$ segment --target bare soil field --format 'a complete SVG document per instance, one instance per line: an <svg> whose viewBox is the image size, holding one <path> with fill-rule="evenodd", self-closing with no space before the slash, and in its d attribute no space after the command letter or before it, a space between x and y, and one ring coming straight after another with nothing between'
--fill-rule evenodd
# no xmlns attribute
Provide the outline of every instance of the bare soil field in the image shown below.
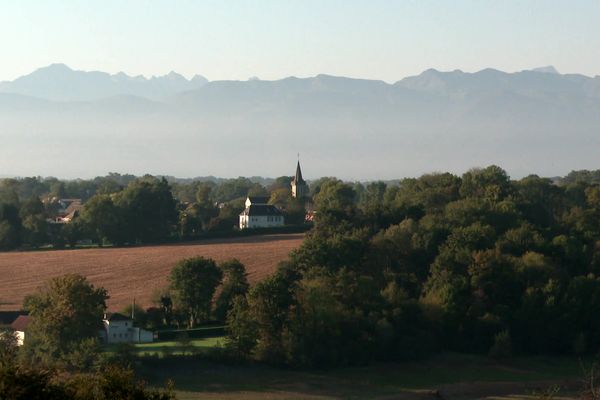
<svg viewBox="0 0 600 400"><path fill-rule="evenodd" d="M278 263L286 259L289 252L300 245L304 234L281 234L277 235L253 236L241 238L219 239L188 243L121 248L104 248L0 253L0 310L17 310L21 308L23 298L34 291L50 278L70 273L77 273L85 276L95 285L104 287L109 291L108 309L115 312L131 302L135 296L136 303L144 307L150 306L152 295L156 289L166 285L168 276L172 268L180 259L198 256L210 257L218 262L237 257L246 267L250 283L257 282L274 271Z"/></svg>

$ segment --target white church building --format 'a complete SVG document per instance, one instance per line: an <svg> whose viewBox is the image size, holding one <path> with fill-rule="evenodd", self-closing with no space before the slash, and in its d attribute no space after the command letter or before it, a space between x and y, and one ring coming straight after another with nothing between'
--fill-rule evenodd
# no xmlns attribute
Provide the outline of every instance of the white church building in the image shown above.
<svg viewBox="0 0 600 400"><path fill-rule="evenodd" d="M245 204L246 208L239 215L239 229L263 228L280 227L284 225L284 217L280 210L273 205L268 204L268 197L262 197L248 196Z"/></svg>

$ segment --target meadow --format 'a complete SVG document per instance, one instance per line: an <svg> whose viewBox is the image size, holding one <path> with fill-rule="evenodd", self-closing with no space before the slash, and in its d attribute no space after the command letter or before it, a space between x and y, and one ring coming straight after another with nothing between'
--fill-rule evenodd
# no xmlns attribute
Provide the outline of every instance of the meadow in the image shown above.
<svg viewBox="0 0 600 400"><path fill-rule="evenodd" d="M145 377L150 384L163 385L167 379L173 379L180 400L271 399L283 400L302 399L330 400L335 399L465 399L483 398L492 399L516 399L569 398L577 393L580 387L581 365L575 357L518 357L504 361L495 361L483 356L448 353L443 353L427 360L407 363L381 363L368 366L335 368L330 370L301 370L276 368L254 363L232 365L212 362L192 357L178 357L143 361ZM221 343L219 338L201 340L196 344L206 349L212 343Z"/></svg>
<svg viewBox="0 0 600 400"><path fill-rule="evenodd" d="M211 351L217 351L225 345L225 336L191 339L185 343L177 340L134 345L132 349L137 359L136 368L142 377L152 386L163 386L167 380L173 380L178 400L225 400L242 398L252 400L266 399L281 400L311 399L315 400L358 399L388 400L393 399L417 400L422 399L465 399L484 398L489 400L542 399L552 399L556 400L576 398L582 384L583 368L589 368L593 359L588 358L583 360L570 356L520 356L502 360L495 360L485 356L447 352L419 361L399 363L378 363L366 366L355 366L326 369L299 369L276 367L254 362L228 363L211 356ZM116 347L108 347L106 351L114 351Z"/></svg>
<svg viewBox="0 0 600 400"><path fill-rule="evenodd" d="M112 311L118 311L132 302L135 296L136 303L144 307L152 306L151 298L155 290L166 285L168 275L175 264L181 259L196 256L210 257L219 262L236 257L246 266L249 282L254 283L264 278L274 271L278 263L286 259L290 251L298 247L302 241L303 234L281 234L277 235L251 236L239 238L217 239L186 243L149 246L110 248L99 248L68 250L53 250L0 253L0 310L19 310L25 295L32 293L45 282L51 278L70 273L84 274L94 285L105 287L109 292L108 309Z"/></svg>

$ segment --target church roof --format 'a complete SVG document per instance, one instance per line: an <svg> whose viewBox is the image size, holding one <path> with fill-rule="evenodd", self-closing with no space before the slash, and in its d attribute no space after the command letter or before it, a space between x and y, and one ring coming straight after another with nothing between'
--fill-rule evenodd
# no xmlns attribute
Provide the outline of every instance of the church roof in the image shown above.
<svg viewBox="0 0 600 400"><path fill-rule="evenodd" d="M105 319L109 321L128 321L132 319L120 313L119 313L107 313Z"/></svg>
<svg viewBox="0 0 600 400"><path fill-rule="evenodd" d="M248 196L248 200L249 200L251 204L255 205L262 204L267 204L269 200L269 197L257 196Z"/></svg>
<svg viewBox="0 0 600 400"><path fill-rule="evenodd" d="M302 177L301 167L300 166L299 161L298 161L295 175L293 179L293 182L297 184L304 184L305 182Z"/></svg>
<svg viewBox="0 0 600 400"><path fill-rule="evenodd" d="M258 204L259 205L252 204L243 211L239 216L246 216L244 215L253 216L277 216L282 215L281 211L276 207L272 205L268 205Z"/></svg>

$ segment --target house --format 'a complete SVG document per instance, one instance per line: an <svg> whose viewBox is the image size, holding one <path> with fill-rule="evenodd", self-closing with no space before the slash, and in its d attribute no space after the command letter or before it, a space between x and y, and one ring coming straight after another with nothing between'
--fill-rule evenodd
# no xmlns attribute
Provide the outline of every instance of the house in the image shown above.
<svg viewBox="0 0 600 400"><path fill-rule="evenodd" d="M56 217L48 219L48 222L52 224L65 224L69 223L78 216L83 208L83 204L81 199L59 199L57 201L59 208Z"/></svg>
<svg viewBox="0 0 600 400"><path fill-rule="evenodd" d="M23 311L0 311L0 327L3 326L9 327L19 316L23 315L27 315L27 312Z"/></svg>
<svg viewBox="0 0 600 400"><path fill-rule="evenodd" d="M20 315L14 320L10 326L15 333L17 340L17 345L22 346L24 342L25 338L25 334L28 326L30 322L30 317L27 315Z"/></svg>
<svg viewBox="0 0 600 400"><path fill-rule="evenodd" d="M284 216L278 208L272 205L267 204L268 198L264 197L260 197L248 196L245 203L246 207L244 211L239 214L239 228L242 229L280 227L284 225Z"/></svg>
<svg viewBox="0 0 600 400"><path fill-rule="evenodd" d="M113 313L111 314L105 314L102 323L102 327L98 332L100 340L107 344L118 343L148 343L153 342L154 336L152 332L133 326L133 319L118 313Z"/></svg>
<svg viewBox="0 0 600 400"><path fill-rule="evenodd" d="M308 185L306 183L303 179L300 165L298 161L295 175L291 181L292 197L296 198L300 198L300 199L308 197L309 193Z"/></svg>

